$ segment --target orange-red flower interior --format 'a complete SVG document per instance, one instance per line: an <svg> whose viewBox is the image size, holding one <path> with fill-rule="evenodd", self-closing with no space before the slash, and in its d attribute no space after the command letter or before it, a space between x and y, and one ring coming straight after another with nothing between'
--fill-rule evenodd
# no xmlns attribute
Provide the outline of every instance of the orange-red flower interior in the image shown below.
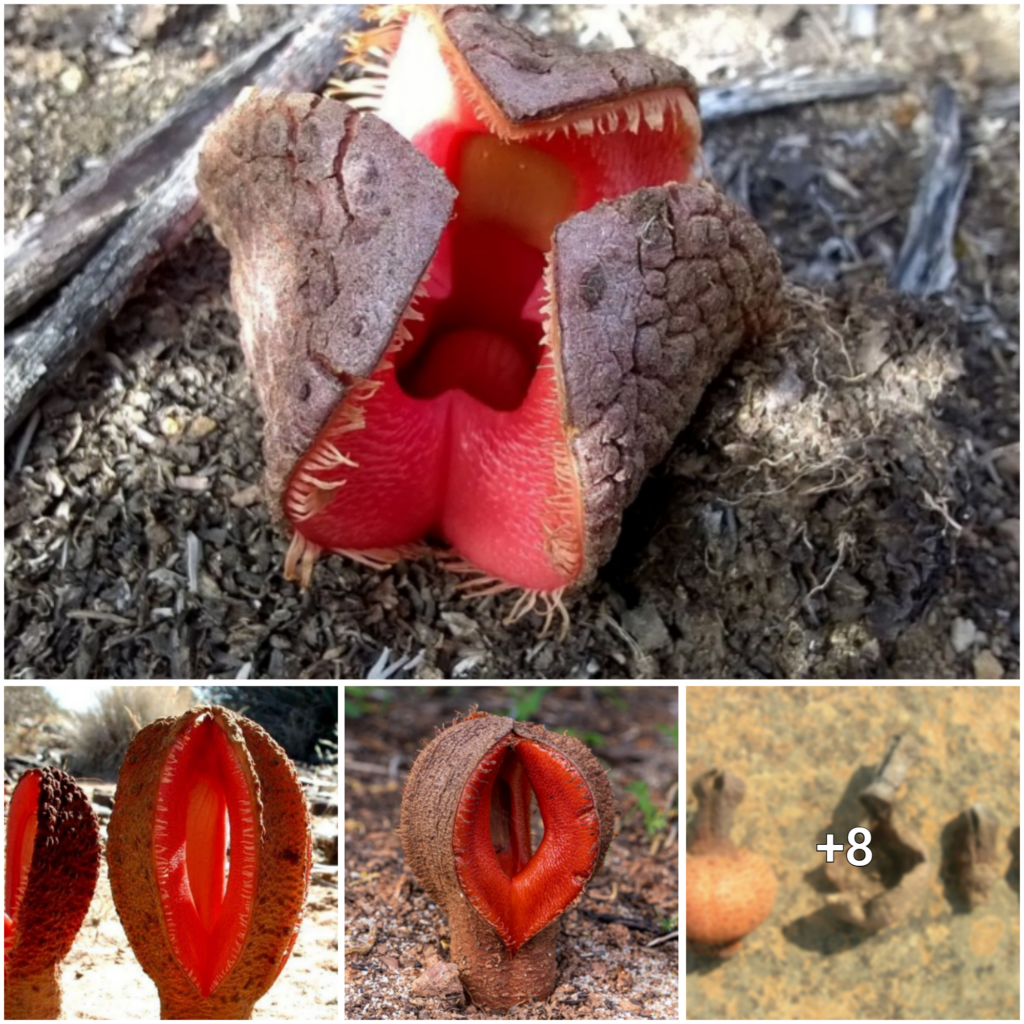
<svg viewBox="0 0 1024 1024"><path fill-rule="evenodd" d="M581 495L570 452L555 354L559 341L546 269L557 226L577 213L645 186L690 181L700 136L699 118L684 79L518 124L492 101L431 7L408 11L377 114L440 168L458 191L453 214L422 282L413 316L404 323L409 337L373 372L371 386L350 392L290 476L283 505L304 539L326 550L400 549L429 536L440 537L467 563L495 578L528 590L555 591L575 582L582 572L584 549Z"/></svg>
<svg viewBox="0 0 1024 1024"><path fill-rule="evenodd" d="M221 707L196 707L178 719L163 719L144 728L133 741L121 769L107 847L114 901L137 958L158 987L164 1019L250 1019L254 1003L268 990L288 960L301 922L311 863L311 833L304 796L288 756L258 725Z"/></svg>
<svg viewBox="0 0 1024 1024"><path fill-rule="evenodd" d="M530 939L558 917L579 896L598 863L601 824L590 787L575 765L557 750L533 741L506 737L488 751L463 788L453 838L453 848L460 886L478 912L498 931L512 957ZM531 851L530 797L535 795L544 825L544 836L536 852Z"/></svg>

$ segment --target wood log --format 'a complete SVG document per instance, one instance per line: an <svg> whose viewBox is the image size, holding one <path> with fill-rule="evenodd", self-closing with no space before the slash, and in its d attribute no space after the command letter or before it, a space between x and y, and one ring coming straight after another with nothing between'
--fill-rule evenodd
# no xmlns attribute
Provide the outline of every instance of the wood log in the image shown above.
<svg viewBox="0 0 1024 1024"><path fill-rule="evenodd" d="M162 119L147 129L114 155L108 163L82 179L5 240L4 267L4 324L10 323L75 272L155 186L166 171L253 78L266 68L280 48L293 37L304 22L296 17L265 35L257 44L206 79Z"/></svg>
<svg viewBox="0 0 1024 1024"><path fill-rule="evenodd" d="M971 169L961 140L960 109L955 91L943 81L937 88L933 109L932 130L921 181L910 212L908 229L895 266L890 277L890 285L898 291L925 297L945 291L953 281L958 266L953 251L953 240Z"/></svg>
<svg viewBox="0 0 1024 1024"><path fill-rule="evenodd" d="M901 91L906 86L902 80L889 76L873 74L826 77L802 77L791 72L779 75L772 75L756 81L701 89L700 110L702 122L706 126L719 122L816 102L832 102L866 97L880 93Z"/></svg>
<svg viewBox="0 0 1024 1024"><path fill-rule="evenodd" d="M195 179L204 128L232 103L243 86L267 89L310 91L319 89L345 53L344 34L360 25L357 5L320 6L290 21L284 30L276 30L225 70L222 82L203 86L181 105L180 114L167 116L160 132L153 128L114 157L103 178L68 203L60 201L20 246L21 279L44 274L50 286L85 260L82 270L66 284L56 301L25 325L5 334L4 398L6 439L23 420L47 388L78 361L95 335L116 313L153 267L182 240L202 214ZM169 168L163 181L140 202L138 198L148 182L158 181L160 167ZM35 301L40 291L21 285L21 303ZM52 247L55 235L63 231L70 235L67 245ZM135 173L127 169L134 159L150 165ZM62 269L45 270L48 260Z"/></svg>

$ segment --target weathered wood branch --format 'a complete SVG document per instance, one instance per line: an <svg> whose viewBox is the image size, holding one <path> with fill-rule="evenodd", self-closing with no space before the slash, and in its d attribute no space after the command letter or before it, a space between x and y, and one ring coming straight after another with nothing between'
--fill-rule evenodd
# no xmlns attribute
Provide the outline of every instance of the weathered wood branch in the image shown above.
<svg viewBox="0 0 1024 1024"><path fill-rule="evenodd" d="M254 77L264 71L279 49L295 35L306 19L294 18L265 35L255 46L210 76L160 120L115 154L107 164L83 178L42 212L32 217L5 241L4 264L4 324L8 324L75 272L163 177L167 169Z"/></svg>
<svg viewBox="0 0 1024 1024"><path fill-rule="evenodd" d="M111 161L111 169L128 164L141 147L147 158L170 168L160 185L139 202L138 193L145 190L144 174L108 173L106 186L88 190L38 228L40 240L64 229L77 235L73 245L60 248L56 261L70 268L85 255L85 267L65 285L56 301L32 321L5 335L4 399L5 403L5 439L19 425L46 388L76 362L98 330L117 313L137 285L184 237L201 215L195 179L203 130L245 85L286 90L316 91L344 54L343 34L359 24L359 8L352 4L319 7L289 23L288 31L274 33L237 62L239 69L199 100L185 100L183 116L166 118L164 131L136 141ZM42 241L35 243L44 262L48 252ZM156 180L156 170L146 180Z"/></svg>
<svg viewBox="0 0 1024 1024"><path fill-rule="evenodd" d="M752 82L701 89L700 98L701 119L705 126L718 122L816 102L832 102L874 95L879 93L900 91L906 84L897 78L875 74L828 77L801 77L792 73L774 75Z"/></svg>
<svg viewBox="0 0 1024 1024"><path fill-rule="evenodd" d="M971 169L961 140L960 109L956 94L948 84L943 82L938 87L933 108L932 135L925 161L924 172L910 213L908 229L895 266L890 277L890 285L898 291L924 297L945 291L953 281L958 266L953 251L953 239Z"/></svg>

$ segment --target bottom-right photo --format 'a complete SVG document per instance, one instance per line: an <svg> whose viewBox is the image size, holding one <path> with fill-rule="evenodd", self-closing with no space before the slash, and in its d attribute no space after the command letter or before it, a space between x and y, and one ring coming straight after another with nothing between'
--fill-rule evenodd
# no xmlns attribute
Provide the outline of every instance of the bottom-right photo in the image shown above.
<svg viewBox="0 0 1024 1024"><path fill-rule="evenodd" d="M687 1019L808 1020L849 1019L1020 1020L1019 834L1020 822L1020 686L708 686L686 688L686 987Z"/></svg>

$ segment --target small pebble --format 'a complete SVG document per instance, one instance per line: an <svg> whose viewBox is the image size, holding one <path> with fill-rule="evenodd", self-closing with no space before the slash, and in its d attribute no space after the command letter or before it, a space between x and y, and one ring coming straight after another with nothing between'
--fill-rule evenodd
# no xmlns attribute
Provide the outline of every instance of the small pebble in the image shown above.
<svg viewBox="0 0 1024 1024"><path fill-rule="evenodd" d="M1019 518L1007 518L998 524L996 528L997 532L1013 553L1015 557L1019 557L1020 551L1019 543L1020 537L1020 522Z"/></svg>
<svg viewBox="0 0 1024 1024"><path fill-rule="evenodd" d="M985 679L998 680L1004 677L1003 666L990 650L984 649L975 655L973 664L976 679Z"/></svg>
<svg viewBox="0 0 1024 1024"><path fill-rule="evenodd" d="M73 95L79 92L85 81L85 76L83 71L77 66L72 64L67 66L62 72L59 77L59 84L63 92L68 95Z"/></svg>
<svg viewBox="0 0 1024 1024"><path fill-rule="evenodd" d="M963 654L975 643L977 636L977 628L972 619L958 618L954 619L951 629L950 641L957 654Z"/></svg>
<svg viewBox="0 0 1024 1024"><path fill-rule="evenodd" d="M637 608L626 611L622 617L622 625L632 635L641 651L648 654L671 645L671 638L665 623L653 603L646 603Z"/></svg>

